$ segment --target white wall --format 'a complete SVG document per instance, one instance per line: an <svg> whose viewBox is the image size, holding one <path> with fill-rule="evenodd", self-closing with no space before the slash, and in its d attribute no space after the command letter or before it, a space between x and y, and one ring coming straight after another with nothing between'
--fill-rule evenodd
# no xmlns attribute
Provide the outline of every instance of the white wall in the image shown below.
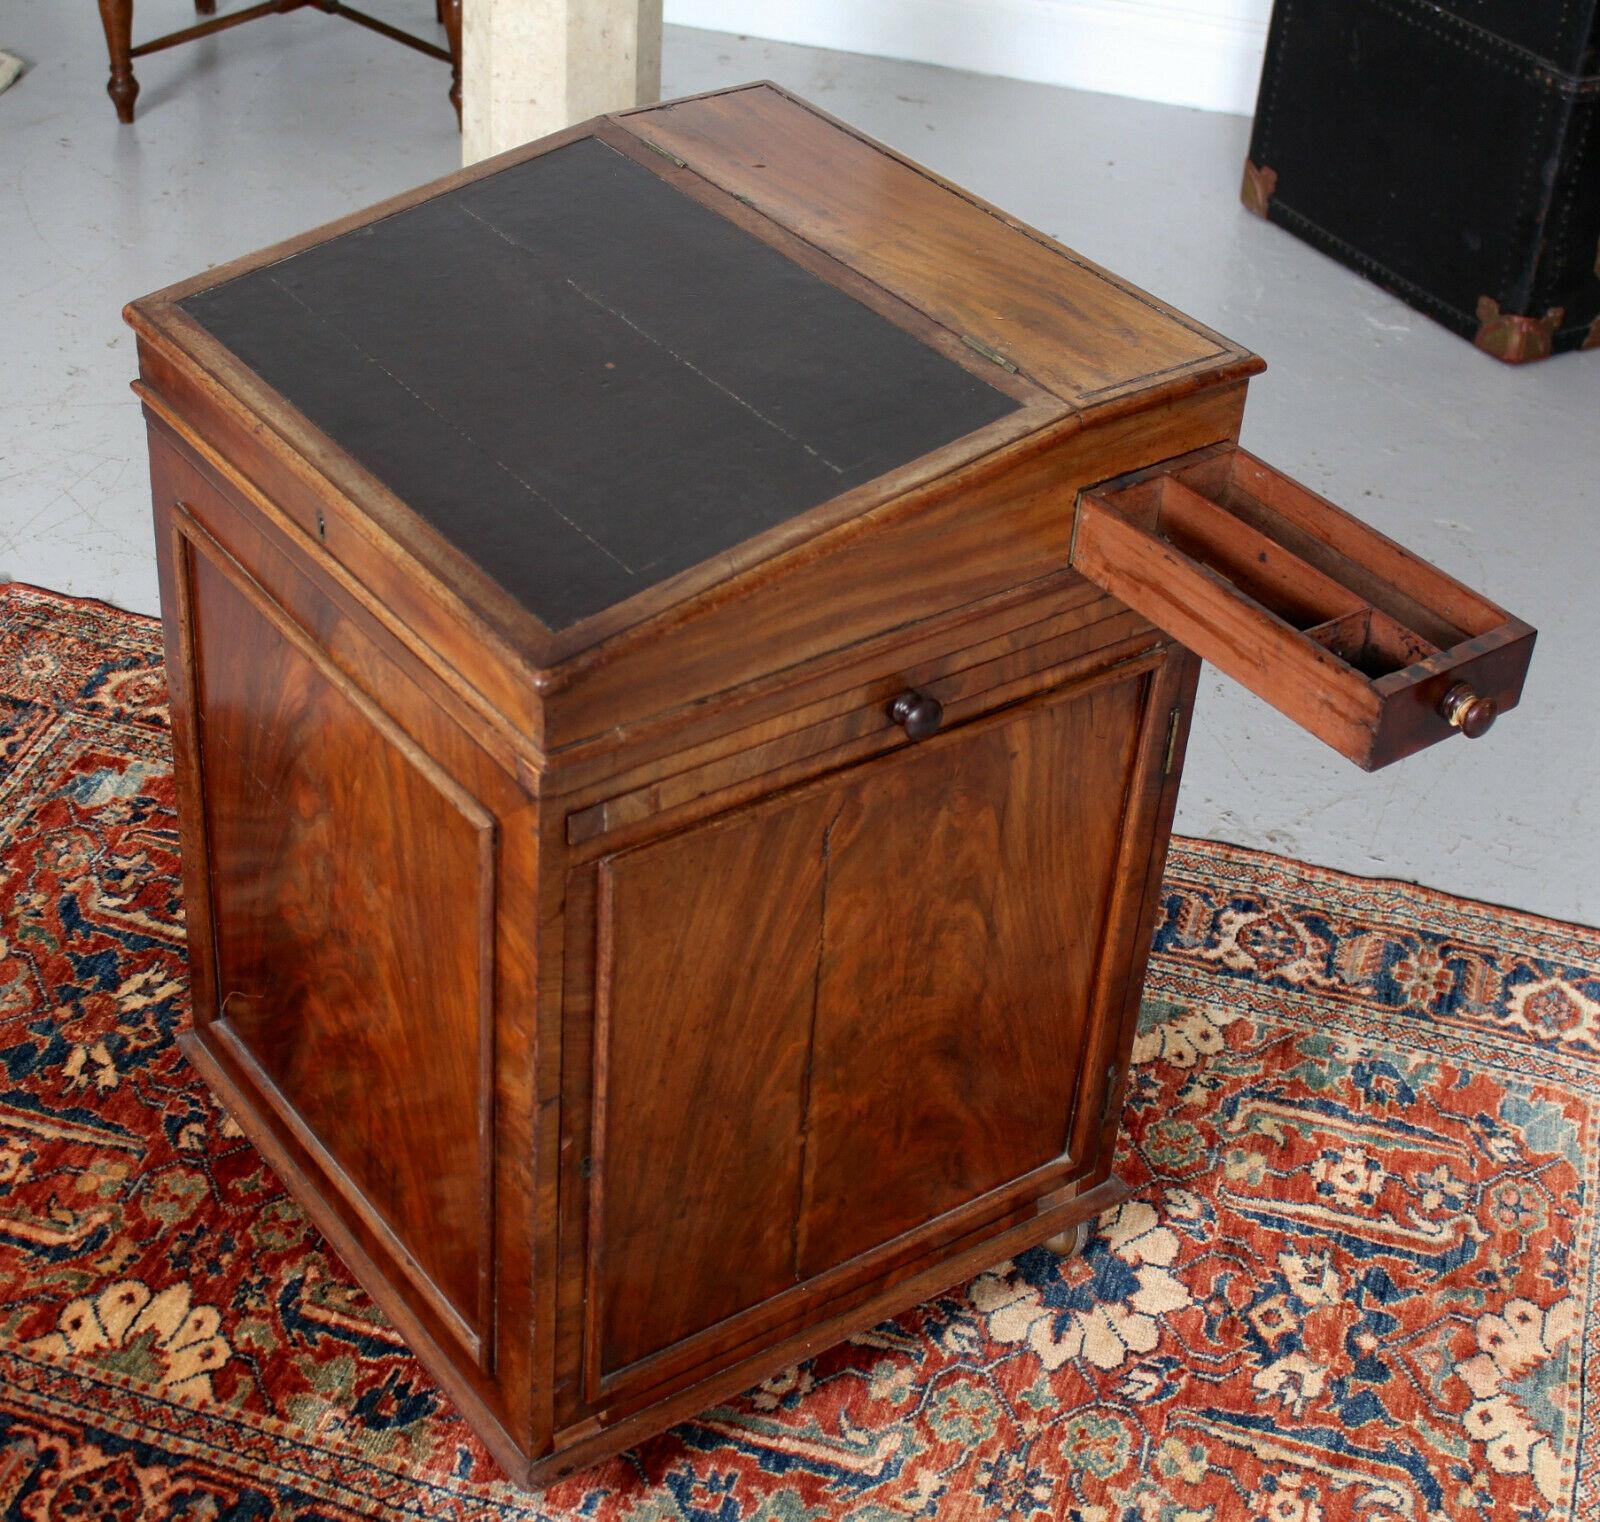
<svg viewBox="0 0 1600 1522"><path fill-rule="evenodd" d="M665 0L665 20L674 23L845 51L902 58L949 67L1240 114L1252 113L1272 0Z"/></svg>

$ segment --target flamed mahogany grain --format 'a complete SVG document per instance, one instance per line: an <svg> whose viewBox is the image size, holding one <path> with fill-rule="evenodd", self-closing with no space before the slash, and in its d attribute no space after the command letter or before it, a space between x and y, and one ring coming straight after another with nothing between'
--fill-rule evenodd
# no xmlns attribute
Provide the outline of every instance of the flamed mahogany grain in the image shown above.
<svg viewBox="0 0 1600 1522"><path fill-rule="evenodd" d="M602 1378L1050 1162L1065 1153L1082 1033L1137 724L1143 682L1136 678L974 729L601 863L601 1119L595 1147ZM867 1156L893 1158L892 1168L863 1170Z"/></svg>
<svg viewBox="0 0 1600 1522"><path fill-rule="evenodd" d="M494 917L493 822L484 810L386 720L270 624L197 540L189 543L189 598L195 636L203 649L196 700L207 810L220 1023L293 1102L299 1117L415 1256L439 1293L467 1326L481 1336L480 1276L487 1268L481 1193L469 1186L481 1178L488 1139L480 1134L488 967L483 953Z"/></svg>
<svg viewBox="0 0 1600 1522"><path fill-rule="evenodd" d="M599 913L601 1001L597 1032L600 1085L597 1103L594 1260L599 1372L612 1372L794 1285L795 1208L798 1201L824 878L823 842L833 799L824 793L753 810L603 864Z"/></svg>
<svg viewBox="0 0 1600 1522"><path fill-rule="evenodd" d="M842 797L823 845L827 871L796 1277L809 1277L1065 1155L1081 1047L1145 684L1137 677L909 752L897 767L877 767ZM862 1170L869 1154L894 1158L890 1168Z"/></svg>

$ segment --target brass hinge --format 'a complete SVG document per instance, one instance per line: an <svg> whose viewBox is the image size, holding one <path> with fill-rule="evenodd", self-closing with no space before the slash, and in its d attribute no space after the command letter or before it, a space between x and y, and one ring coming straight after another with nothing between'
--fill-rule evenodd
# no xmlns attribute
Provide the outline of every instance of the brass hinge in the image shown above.
<svg viewBox="0 0 1600 1522"><path fill-rule="evenodd" d="M687 162L663 147L650 140L641 138L640 140L648 149L669 160L677 166L687 168Z"/></svg>
<svg viewBox="0 0 1600 1522"><path fill-rule="evenodd" d="M1018 365L993 348L970 335L963 334L961 337L964 344L980 355L1011 373L1018 373Z"/></svg>
<svg viewBox="0 0 1600 1522"><path fill-rule="evenodd" d="M1162 776L1171 774L1174 762L1181 715L1181 706L1174 706L1169 715L1164 758L1162 768Z"/></svg>

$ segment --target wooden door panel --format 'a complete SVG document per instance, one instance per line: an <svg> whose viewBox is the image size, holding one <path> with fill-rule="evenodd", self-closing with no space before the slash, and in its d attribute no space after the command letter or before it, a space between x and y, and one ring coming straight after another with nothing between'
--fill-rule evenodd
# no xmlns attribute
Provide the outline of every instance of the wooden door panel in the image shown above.
<svg viewBox="0 0 1600 1522"><path fill-rule="evenodd" d="M417 1286L476 1347L485 1329L488 1264L486 1069L494 896L494 819L337 671L294 637L258 587L189 538L187 589L196 666L195 719L203 770L218 1015L210 1031L258 1067L278 1090L281 1115L304 1126L420 1267Z"/></svg>
<svg viewBox="0 0 1600 1522"><path fill-rule="evenodd" d="M1138 726L1139 682L1129 681L1039 710L963 741L869 774L847 792L823 850L828 867L797 1272L806 1279L1063 1154L1079 1068L1082 1034Z"/></svg>
<svg viewBox="0 0 1600 1522"><path fill-rule="evenodd" d="M624 1369L1048 1164L1067 1153L1092 990L1148 678L1141 674L986 721L601 861L597 1044L586 1383L593 1397Z"/></svg>
<svg viewBox="0 0 1600 1522"><path fill-rule="evenodd" d="M595 1224L602 1275L599 1368L611 1371L786 1289L793 1283L793 1223L800 1176L799 1152L820 923L822 864L818 849L827 795L737 815L603 864L600 891L600 988L597 1048L605 1067L597 1104L594 1163L603 1182Z"/></svg>

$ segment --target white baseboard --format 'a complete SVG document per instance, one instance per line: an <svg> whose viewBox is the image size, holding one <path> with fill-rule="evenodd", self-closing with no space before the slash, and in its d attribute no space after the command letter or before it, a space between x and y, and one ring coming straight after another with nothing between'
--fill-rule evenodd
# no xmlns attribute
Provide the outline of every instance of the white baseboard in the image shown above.
<svg viewBox="0 0 1600 1522"><path fill-rule="evenodd" d="M912 60L959 69L1240 114L1252 113L1272 0L963 0L664 0L667 22L832 49Z"/></svg>

